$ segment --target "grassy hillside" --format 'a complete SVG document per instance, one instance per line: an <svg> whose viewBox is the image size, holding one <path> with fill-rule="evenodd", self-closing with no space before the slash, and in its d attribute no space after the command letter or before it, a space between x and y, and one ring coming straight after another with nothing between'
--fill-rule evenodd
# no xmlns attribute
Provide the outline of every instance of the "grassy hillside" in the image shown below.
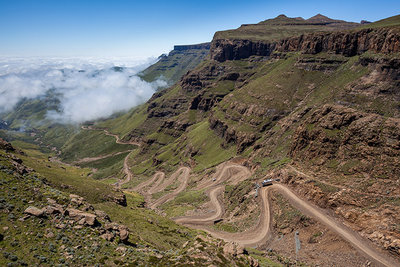
<svg viewBox="0 0 400 267"><path fill-rule="evenodd" d="M170 85L174 84L176 82L188 71L193 69L208 55L209 49L209 44L201 44L197 45L183 46L178 46L182 49L174 49L167 55L160 56L160 60L143 71L140 76L145 80L150 82L160 78L166 79Z"/></svg>
<svg viewBox="0 0 400 267"><path fill-rule="evenodd" d="M37 150L37 146L20 142L13 144L22 147L22 155L20 150L6 151L10 146L4 146L4 141L0 139L0 182L4 187L0 194L0 203L2 227L0 234L1 253L0 262L2 266L27 265L36 264L41 266L68 265L92 265L99 264L108 266L125 265L145 265L149 266L172 265L179 266L211 264L218 266L230 265L235 266L244 266L249 264L249 257L237 258L224 254L216 241L205 237L200 232L180 226L148 209L143 208L143 197L135 193L126 193L126 206L117 205L112 198L113 194L122 194L110 186L87 177L88 170L48 161L46 156ZM201 240L202 249L194 252L188 249ZM85 215L83 221L77 221L72 212ZM119 229L128 229L128 239L123 238ZM27 215L28 206L33 211ZM119 228L112 230L107 225ZM89 216L94 219L94 223L89 220ZM70 192L79 195L69 195Z"/></svg>
<svg viewBox="0 0 400 267"><path fill-rule="evenodd" d="M400 26L400 15L396 15L398 16L395 16L384 19L368 24L362 26L359 28L374 28L387 27Z"/></svg>

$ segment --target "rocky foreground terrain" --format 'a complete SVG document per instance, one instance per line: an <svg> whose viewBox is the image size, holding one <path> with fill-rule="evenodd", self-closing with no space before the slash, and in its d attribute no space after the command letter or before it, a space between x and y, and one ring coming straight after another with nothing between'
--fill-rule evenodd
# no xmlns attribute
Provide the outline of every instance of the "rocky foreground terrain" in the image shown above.
<svg viewBox="0 0 400 267"><path fill-rule="evenodd" d="M2 266L93 266L98 265L115 266L127 263L132 266L149 264L162 265L196 265L211 264L222 266L227 264L240 266L247 265L257 266L257 260L249 256L243 247L239 247L233 243L225 243L199 233L195 236L190 236L195 233L186 233L188 239L182 246L166 251L159 250L153 245L148 244L145 240L137 241L136 233L131 231L127 226L112 220L106 212L95 207L80 196L57 189L48 181L34 170L26 166L19 156L25 154L21 151L17 150L10 144L0 138L0 168L2 188L0 202L2 227L0 237L2 257L0 261ZM120 200L120 192L111 189L112 194L118 201L111 200L113 205L123 207L127 205L126 199ZM146 219L148 224L159 224L152 221L149 215ZM134 220L133 225L140 222ZM182 233L186 230L181 228ZM164 226L165 230L169 228Z"/></svg>

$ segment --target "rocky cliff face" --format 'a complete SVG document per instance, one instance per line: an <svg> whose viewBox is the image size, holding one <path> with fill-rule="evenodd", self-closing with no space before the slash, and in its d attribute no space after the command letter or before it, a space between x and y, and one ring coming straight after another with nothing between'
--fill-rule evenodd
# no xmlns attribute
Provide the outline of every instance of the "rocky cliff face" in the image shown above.
<svg viewBox="0 0 400 267"><path fill-rule="evenodd" d="M197 44L191 45L175 45L174 48L175 51L181 51L197 49L204 49L209 50L210 48L210 43L208 42L206 43Z"/></svg>
<svg viewBox="0 0 400 267"><path fill-rule="evenodd" d="M247 58L251 56L269 56L273 51L286 52L301 52L307 54L316 54L322 52L329 52L337 54L341 54L347 56L354 56L369 51L386 54L395 53L400 52L400 33L399 28L382 28L380 29L368 29L357 31L337 32L315 33L289 38L274 42L270 42L243 40L227 40L221 39L213 40L210 52L211 58L220 62L227 60L235 60Z"/></svg>
<svg viewBox="0 0 400 267"><path fill-rule="evenodd" d="M354 56L369 51L386 54L400 52L400 38L399 29L382 28L374 30L370 29L360 30L362 31L346 32L316 33L287 39L277 43L276 50L284 52L299 51L308 54L314 54L322 52L332 52L336 54L341 54L347 56Z"/></svg>
<svg viewBox="0 0 400 267"><path fill-rule="evenodd" d="M253 55L260 56L269 56L274 50L277 44L273 43L266 43L261 41L239 40L235 40L220 39L212 41L210 52L211 58L220 62L228 60L238 60L247 58Z"/></svg>
<svg viewBox="0 0 400 267"><path fill-rule="evenodd" d="M400 159L400 119L396 118L387 118L374 114L366 113L342 106L328 104L314 111L296 130L293 137L293 142L290 151L290 156L300 161L305 161L312 160L315 165L326 165L346 174L361 173L365 172L375 177L379 177L383 179L388 179L386 184L394 183L390 177L400 177ZM381 187L366 188L367 191L385 193L387 189L383 186Z"/></svg>

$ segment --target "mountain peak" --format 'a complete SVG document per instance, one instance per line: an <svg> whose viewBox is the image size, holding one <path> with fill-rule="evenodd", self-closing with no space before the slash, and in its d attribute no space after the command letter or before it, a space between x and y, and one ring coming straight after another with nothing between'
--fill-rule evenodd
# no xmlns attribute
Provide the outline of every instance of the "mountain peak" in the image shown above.
<svg viewBox="0 0 400 267"><path fill-rule="evenodd" d="M319 13L318 14L306 20L306 21L314 23L324 23L335 22L336 20L330 18Z"/></svg>
<svg viewBox="0 0 400 267"><path fill-rule="evenodd" d="M278 18L283 19L289 18L285 15L285 14L281 14L277 16L276 19L280 19Z"/></svg>

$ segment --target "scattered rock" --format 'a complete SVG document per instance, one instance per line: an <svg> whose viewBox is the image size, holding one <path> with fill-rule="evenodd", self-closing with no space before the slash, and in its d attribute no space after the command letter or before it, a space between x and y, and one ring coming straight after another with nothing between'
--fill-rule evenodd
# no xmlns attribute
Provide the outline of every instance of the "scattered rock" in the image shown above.
<svg viewBox="0 0 400 267"><path fill-rule="evenodd" d="M84 198L83 198L79 196L74 194L71 194L69 195L71 203L74 204L79 207L81 205L84 203Z"/></svg>
<svg viewBox="0 0 400 267"><path fill-rule="evenodd" d="M49 238L53 238L55 236L53 232L50 232L46 234L45 237Z"/></svg>
<svg viewBox="0 0 400 267"><path fill-rule="evenodd" d="M106 233L100 236L102 238L108 241L112 241L114 238L115 237L113 233L109 232Z"/></svg>
<svg viewBox="0 0 400 267"><path fill-rule="evenodd" d="M112 222L110 223L108 223L104 225L104 227L105 229L110 231L111 230L118 230L119 226L119 224Z"/></svg>
<svg viewBox="0 0 400 267"><path fill-rule="evenodd" d="M48 198L47 197L47 202L51 205L56 205L57 203L54 199Z"/></svg>
<svg viewBox="0 0 400 267"><path fill-rule="evenodd" d="M101 210L96 210L94 211L96 216L104 220L109 221L110 221L110 217L105 212Z"/></svg>
<svg viewBox="0 0 400 267"><path fill-rule="evenodd" d="M66 224L62 223L60 224L56 224L55 227L59 229L65 229L66 228Z"/></svg>
<svg viewBox="0 0 400 267"><path fill-rule="evenodd" d="M245 254L245 252L244 248L235 242L229 242L224 245L223 250L224 254L233 256L235 257L240 255Z"/></svg>
<svg viewBox="0 0 400 267"><path fill-rule="evenodd" d="M22 217L17 220L24 222L23 221L27 220L30 216L31 215L26 215Z"/></svg>
<svg viewBox="0 0 400 267"><path fill-rule="evenodd" d="M123 246L118 246L116 249L116 251L123 253L125 253L127 250L127 248Z"/></svg>
<svg viewBox="0 0 400 267"><path fill-rule="evenodd" d="M120 239L122 242L126 242L127 241L129 237L129 233L126 229L122 229L121 231L120 229L119 236L120 234Z"/></svg>
<svg viewBox="0 0 400 267"><path fill-rule="evenodd" d="M108 196L108 200L109 199L113 202L117 204L125 207L126 206L127 206L126 196L122 192L118 192L112 195Z"/></svg>
<svg viewBox="0 0 400 267"><path fill-rule="evenodd" d="M64 212L63 208L59 205L55 206L51 206L49 205L44 208L44 212L49 215L58 214L63 214Z"/></svg>

